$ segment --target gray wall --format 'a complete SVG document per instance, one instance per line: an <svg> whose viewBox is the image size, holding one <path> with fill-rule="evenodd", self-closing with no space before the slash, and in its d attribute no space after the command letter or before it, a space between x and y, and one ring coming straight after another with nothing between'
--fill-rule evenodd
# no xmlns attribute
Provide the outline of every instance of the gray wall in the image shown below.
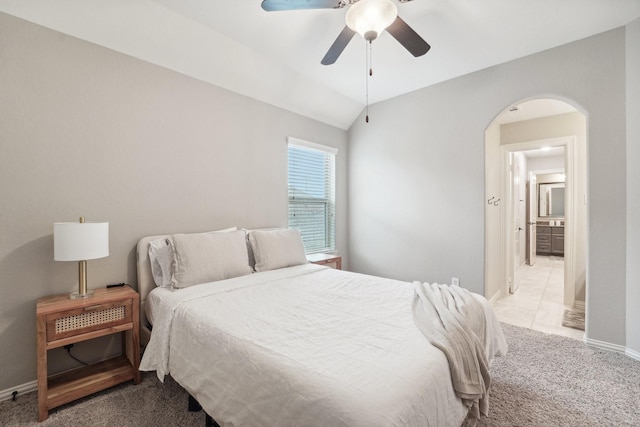
<svg viewBox="0 0 640 427"><path fill-rule="evenodd" d="M252 227L287 226L287 160L286 137L290 135L340 148L337 159L337 245L341 254L347 255L346 222L346 197L347 135L345 131L299 116L144 62L0 13L0 272L0 391L35 379L35 302L38 297L77 290L77 263L53 261L52 222L76 220L80 217L110 222L110 257L88 262L89 289L118 281L136 284L134 248L139 237L152 234L210 230L231 226ZM63 368L68 358L52 351L52 370ZM114 349L108 347L88 357L97 358Z"/></svg>
<svg viewBox="0 0 640 427"><path fill-rule="evenodd" d="M635 353L636 357L640 357L640 284L640 191L639 187L640 179L640 45L640 20L636 20L626 27L626 69L627 89L626 93L627 113L627 253L627 348Z"/></svg>
<svg viewBox="0 0 640 427"><path fill-rule="evenodd" d="M513 103L528 99L549 97L570 100L588 116L589 247L588 260L588 337L623 346L625 342L626 196L625 138L625 29L621 28L461 77L371 106L367 125L361 116L350 129L349 178L350 191L349 220L350 263L352 270L408 280L449 282L452 275L460 277L462 286L479 293L484 292L484 143L485 131L497 114Z"/></svg>

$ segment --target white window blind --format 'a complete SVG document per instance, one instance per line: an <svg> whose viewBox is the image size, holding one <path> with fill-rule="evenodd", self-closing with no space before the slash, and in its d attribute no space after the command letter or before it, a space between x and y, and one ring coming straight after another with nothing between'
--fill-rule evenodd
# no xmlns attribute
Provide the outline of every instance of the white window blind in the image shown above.
<svg viewBox="0 0 640 427"><path fill-rule="evenodd" d="M288 138L288 213L289 227L300 230L306 253L322 252L335 250L335 163L336 149L292 138Z"/></svg>

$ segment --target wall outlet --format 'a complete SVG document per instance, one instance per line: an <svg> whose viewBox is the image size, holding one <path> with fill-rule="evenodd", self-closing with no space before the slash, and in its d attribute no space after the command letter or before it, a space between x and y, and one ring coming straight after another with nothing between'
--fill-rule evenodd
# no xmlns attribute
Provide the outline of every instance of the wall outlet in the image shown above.
<svg viewBox="0 0 640 427"><path fill-rule="evenodd" d="M459 278L455 277L452 277L451 281L451 285L454 286L459 286Z"/></svg>

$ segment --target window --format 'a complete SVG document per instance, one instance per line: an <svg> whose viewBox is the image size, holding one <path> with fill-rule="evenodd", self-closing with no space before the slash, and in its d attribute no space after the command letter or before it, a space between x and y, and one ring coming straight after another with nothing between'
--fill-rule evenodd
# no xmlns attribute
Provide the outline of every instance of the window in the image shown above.
<svg viewBox="0 0 640 427"><path fill-rule="evenodd" d="M335 250L335 157L338 151L334 148L312 143L294 138L288 138L288 217L289 227L300 230L306 253L322 252Z"/></svg>

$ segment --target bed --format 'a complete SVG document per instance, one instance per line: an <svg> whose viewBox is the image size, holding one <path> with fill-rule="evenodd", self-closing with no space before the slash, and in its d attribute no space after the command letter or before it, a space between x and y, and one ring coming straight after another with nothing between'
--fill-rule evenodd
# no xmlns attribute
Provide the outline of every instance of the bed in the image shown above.
<svg viewBox="0 0 640 427"><path fill-rule="evenodd" d="M155 370L161 380L169 374L198 401L208 415L222 426L460 426L470 408L454 391L450 367L445 353L431 344L415 323L411 307L416 295L413 284L307 264L299 234L291 230L258 230L247 233L240 229L222 233L193 233L202 235L149 236L138 243L138 283L142 304L142 325L154 324L141 364L141 370ZM487 300L474 294L482 313L482 322L477 322L482 350L488 361L506 352L506 342ZM149 245L164 241L173 253L172 282L158 287L152 273ZM201 242L188 247L188 239L216 240L215 248L202 250ZM205 259L218 260L212 275L202 264Z"/></svg>

